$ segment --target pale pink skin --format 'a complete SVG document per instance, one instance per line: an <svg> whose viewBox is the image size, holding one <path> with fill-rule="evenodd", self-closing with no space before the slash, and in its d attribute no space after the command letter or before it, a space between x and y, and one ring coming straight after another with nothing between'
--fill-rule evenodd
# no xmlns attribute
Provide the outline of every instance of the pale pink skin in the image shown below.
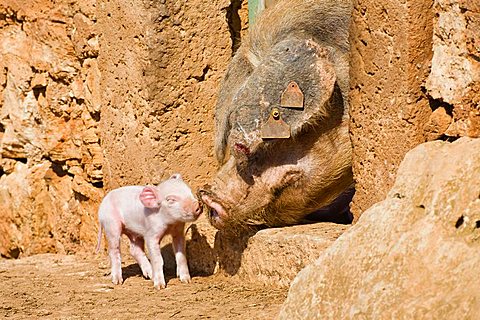
<svg viewBox="0 0 480 320"><path fill-rule="evenodd" d="M158 289L167 287L163 271L163 260L160 249L160 242L166 234L172 235L172 241L177 267L177 274L182 282L187 283L191 280L188 268L185 250L185 241L184 228L186 222L195 221L202 212L202 208L190 189L181 178L180 174L174 174L171 178L156 186L131 186L123 187L113 190L106 195L99 207L99 227L97 253L99 249L103 228L108 242L108 251L111 263L111 277L114 284L123 284L121 264L120 243L122 234L126 234L130 241L130 252L138 263L144 276L153 280L154 287ZM148 247L149 258L145 255L144 244Z"/></svg>

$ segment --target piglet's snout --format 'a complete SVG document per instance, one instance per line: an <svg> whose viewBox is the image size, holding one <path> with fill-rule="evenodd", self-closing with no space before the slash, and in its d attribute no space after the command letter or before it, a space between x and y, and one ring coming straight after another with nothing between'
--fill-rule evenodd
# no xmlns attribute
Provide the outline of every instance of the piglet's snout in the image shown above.
<svg viewBox="0 0 480 320"><path fill-rule="evenodd" d="M190 200L185 209L193 214L195 218L199 218L197 217L202 213L203 209L203 206L196 200L192 200L191 202Z"/></svg>
<svg viewBox="0 0 480 320"><path fill-rule="evenodd" d="M201 214L203 210L203 206L201 205L200 205L199 201L195 201L193 207L194 212L197 217Z"/></svg>

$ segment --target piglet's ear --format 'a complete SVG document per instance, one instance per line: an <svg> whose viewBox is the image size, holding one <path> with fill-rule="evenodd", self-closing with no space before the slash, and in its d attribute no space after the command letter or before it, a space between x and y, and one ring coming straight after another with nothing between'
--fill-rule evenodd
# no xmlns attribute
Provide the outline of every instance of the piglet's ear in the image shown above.
<svg viewBox="0 0 480 320"><path fill-rule="evenodd" d="M175 179L182 180L182 178L181 174L177 173L173 174L170 178L171 179Z"/></svg>
<svg viewBox="0 0 480 320"><path fill-rule="evenodd" d="M145 187L139 196L139 198L143 205L148 208L155 209L160 207L159 200L156 191L151 187Z"/></svg>

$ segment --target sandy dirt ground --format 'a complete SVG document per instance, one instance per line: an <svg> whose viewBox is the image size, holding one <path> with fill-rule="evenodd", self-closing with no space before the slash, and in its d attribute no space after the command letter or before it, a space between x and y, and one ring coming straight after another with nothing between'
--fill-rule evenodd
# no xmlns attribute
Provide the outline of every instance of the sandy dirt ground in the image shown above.
<svg viewBox="0 0 480 320"><path fill-rule="evenodd" d="M192 284L183 284L171 274L166 274L168 288L161 290L154 290L152 281L144 279L138 266L129 256L124 258L123 267L124 285L114 286L110 281L109 262L105 254L94 255L90 254L66 255L42 254L15 260L0 260L0 318L5 319L165 319L274 319L278 313L288 290L243 282L239 278L219 275L204 277L193 275Z"/></svg>

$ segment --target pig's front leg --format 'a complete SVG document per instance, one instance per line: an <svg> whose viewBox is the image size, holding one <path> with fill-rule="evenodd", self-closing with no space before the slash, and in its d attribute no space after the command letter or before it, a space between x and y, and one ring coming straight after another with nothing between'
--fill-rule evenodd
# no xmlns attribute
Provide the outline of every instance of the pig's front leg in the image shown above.
<svg viewBox="0 0 480 320"><path fill-rule="evenodd" d="M154 287L157 289L165 288L166 284L164 275L163 270L163 264L164 264L160 248L160 242L164 235L166 231L162 231L162 232L155 234L145 236L145 239L147 246L150 258L152 268Z"/></svg>
<svg viewBox="0 0 480 320"><path fill-rule="evenodd" d="M130 241L130 253L135 259L139 265L142 271L143 276L146 278L152 279L152 267L148 259L145 254L144 249L144 240L142 237L128 234Z"/></svg>
<svg viewBox="0 0 480 320"><path fill-rule="evenodd" d="M183 283L187 283L191 282L186 255L185 244L184 223L179 223L173 228L172 233L172 241L173 249L175 254L175 258L177 266L177 275Z"/></svg>

